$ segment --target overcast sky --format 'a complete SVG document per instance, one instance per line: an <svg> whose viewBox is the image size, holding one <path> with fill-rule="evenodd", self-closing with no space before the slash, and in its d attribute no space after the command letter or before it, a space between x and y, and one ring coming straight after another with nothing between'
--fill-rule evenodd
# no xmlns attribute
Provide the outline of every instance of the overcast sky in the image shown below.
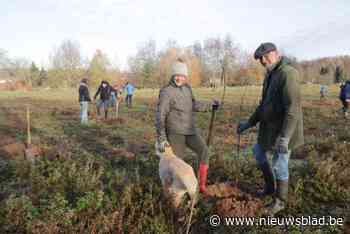
<svg viewBox="0 0 350 234"><path fill-rule="evenodd" d="M24 57L34 61L39 65L47 65L49 56L54 47L58 47L63 40L69 39L79 42L83 56L91 58L97 48L108 54L110 59L124 67L128 56L135 54L137 47L145 41L151 39L156 40L158 49L163 47L168 39L175 39L179 44L184 46L192 44L196 40L203 41L206 37L225 36L228 32L242 48L251 53L261 42L268 41L275 42L278 46L299 59L310 59L322 56L329 56L350 54L350 0L296 0L292 1L272 0L268 1L252 0L233 1L227 0L178 0L174 1L158 0L41 0L34 1L21 0L0 0L0 19L1 25L0 48L5 49L11 57Z"/></svg>

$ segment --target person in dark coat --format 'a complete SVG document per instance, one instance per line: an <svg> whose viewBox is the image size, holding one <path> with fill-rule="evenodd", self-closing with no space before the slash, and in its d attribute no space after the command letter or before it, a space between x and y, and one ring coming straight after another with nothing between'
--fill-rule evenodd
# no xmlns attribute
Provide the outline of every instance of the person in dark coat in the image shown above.
<svg viewBox="0 0 350 234"><path fill-rule="evenodd" d="M81 123L84 124L88 123L88 103L91 102L89 91L86 78L85 78L81 80L79 87L79 95L80 111L80 115Z"/></svg>
<svg viewBox="0 0 350 234"><path fill-rule="evenodd" d="M108 82L106 81L102 81L97 91L94 96L94 100L96 100L97 96L100 95L100 98L97 103L97 113L100 118L101 115L101 108L103 108L105 113L105 118L106 120L108 115L109 99L110 101L111 88Z"/></svg>
<svg viewBox="0 0 350 234"><path fill-rule="evenodd" d="M254 56L267 69L263 85L262 98L259 105L251 116L248 121L239 123L236 133L240 134L259 123L258 141L254 148L254 155L261 170L265 181L265 189L257 194L259 196L273 195L274 199L272 204L267 207L270 215L273 215L285 208L288 200L288 186L289 174L288 163L291 152L304 143L303 126L303 116L301 102L301 94L300 79L298 71L293 67L287 58L280 55L276 47L273 43L263 43L256 50ZM273 172L272 171L267 156L269 152L273 154L272 164Z"/></svg>

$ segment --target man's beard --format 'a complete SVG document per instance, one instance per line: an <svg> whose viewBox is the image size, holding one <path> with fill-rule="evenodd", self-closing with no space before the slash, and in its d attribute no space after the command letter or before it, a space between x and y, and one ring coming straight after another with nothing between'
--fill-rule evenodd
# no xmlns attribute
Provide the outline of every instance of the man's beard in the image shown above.
<svg viewBox="0 0 350 234"><path fill-rule="evenodd" d="M273 66L275 65L273 64L266 64L264 65L266 69L266 70L270 72L271 71Z"/></svg>

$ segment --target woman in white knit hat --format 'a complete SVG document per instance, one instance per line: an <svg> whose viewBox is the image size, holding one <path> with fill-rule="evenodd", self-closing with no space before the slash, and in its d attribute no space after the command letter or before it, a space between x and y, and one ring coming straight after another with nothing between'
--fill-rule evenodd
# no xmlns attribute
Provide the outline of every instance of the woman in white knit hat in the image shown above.
<svg viewBox="0 0 350 234"><path fill-rule="evenodd" d="M218 108L218 102L214 101L213 105L196 101L191 88L187 81L188 79L188 70L186 65L180 58L172 65L172 75L169 84L162 88L160 91L156 115L156 124L158 145L160 146L160 151L164 150L165 147L168 143L178 157L184 157L186 147L188 147L198 155L199 161L199 167L198 169L200 193L206 193L206 184L209 162L208 148L203 139L199 134L195 126L195 116L194 112L199 111L207 111L211 109L212 105L216 108Z"/></svg>

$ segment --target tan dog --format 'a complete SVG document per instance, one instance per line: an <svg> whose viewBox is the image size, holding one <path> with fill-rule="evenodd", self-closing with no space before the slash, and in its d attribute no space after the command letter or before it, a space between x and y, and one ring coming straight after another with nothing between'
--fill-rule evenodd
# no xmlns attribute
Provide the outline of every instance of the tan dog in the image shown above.
<svg viewBox="0 0 350 234"><path fill-rule="evenodd" d="M163 189L166 195L170 195L172 199L172 204L176 209L180 206L183 196L188 193L192 201L192 206L196 202L196 198L198 189L198 182L192 167L174 154L170 146L165 146L165 152L160 152L157 141L155 146L156 150L156 154L160 157L159 168L159 175L162 183Z"/></svg>

